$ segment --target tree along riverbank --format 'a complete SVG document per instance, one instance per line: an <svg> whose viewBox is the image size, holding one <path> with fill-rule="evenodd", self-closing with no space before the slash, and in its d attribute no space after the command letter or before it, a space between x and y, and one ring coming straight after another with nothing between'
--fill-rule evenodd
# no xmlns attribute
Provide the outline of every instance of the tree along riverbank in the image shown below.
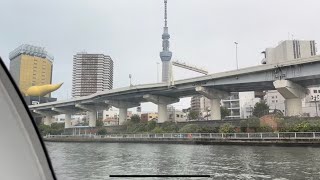
<svg viewBox="0 0 320 180"><path fill-rule="evenodd" d="M157 123L155 121L141 122L139 118L133 119L120 126L103 126L102 122L98 121L96 128L80 128L75 132L78 134L95 134L99 135L114 134L129 134L140 133L144 134L151 133L237 133L241 132L245 133L262 132L320 132L320 118L284 117L273 115L267 115L260 118L254 118L238 120L205 121L195 121L176 123L173 122ZM50 126L52 127L41 124L39 125L39 129L42 135L50 134L52 135L71 134L75 134L74 129L78 127L68 129L64 129L64 124L57 124L55 123Z"/></svg>

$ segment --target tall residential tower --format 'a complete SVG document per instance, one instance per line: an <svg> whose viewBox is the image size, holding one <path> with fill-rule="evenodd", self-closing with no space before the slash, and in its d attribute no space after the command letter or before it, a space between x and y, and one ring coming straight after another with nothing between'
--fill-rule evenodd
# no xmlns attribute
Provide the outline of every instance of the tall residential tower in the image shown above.
<svg viewBox="0 0 320 180"><path fill-rule="evenodd" d="M97 54L77 53L73 58L73 68L72 91L72 96L77 97L86 96L95 93L99 91L103 91L108 90L113 88L113 61L110 56L102 54Z"/></svg>
<svg viewBox="0 0 320 180"><path fill-rule="evenodd" d="M169 51L169 40L170 36L168 32L167 21L167 0L164 0L165 9L164 14L164 21L165 25L163 29L164 31L162 35L162 46L163 48L161 53L160 51L160 56L162 63L162 82L169 82L170 80L170 74L169 74L171 66L170 63L172 55L172 53L173 52Z"/></svg>

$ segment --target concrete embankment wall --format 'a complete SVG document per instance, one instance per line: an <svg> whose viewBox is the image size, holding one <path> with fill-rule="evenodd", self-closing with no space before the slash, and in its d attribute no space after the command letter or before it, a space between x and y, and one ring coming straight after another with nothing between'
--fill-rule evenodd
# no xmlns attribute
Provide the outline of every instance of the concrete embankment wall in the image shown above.
<svg viewBox="0 0 320 180"><path fill-rule="evenodd" d="M247 139L246 140L240 139L216 139L194 138L190 139L184 138L143 138L139 139L135 138L92 138L70 137L65 137L63 138L46 138L43 140L50 142L90 142L113 143L154 143L177 144L192 144L215 145L240 145L263 146L315 146L320 147L320 139L307 139L303 140L291 139L283 139L279 140L271 139L273 140L267 139L251 139L253 140Z"/></svg>

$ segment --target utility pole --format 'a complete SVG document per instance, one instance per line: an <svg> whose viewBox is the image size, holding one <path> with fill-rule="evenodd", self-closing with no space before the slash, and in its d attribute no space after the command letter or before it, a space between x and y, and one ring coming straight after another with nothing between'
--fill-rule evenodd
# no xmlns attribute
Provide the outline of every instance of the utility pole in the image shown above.
<svg viewBox="0 0 320 180"><path fill-rule="evenodd" d="M238 58L237 55L238 57L237 52L237 48L238 42L233 42L235 43L236 51L236 66L238 71Z"/></svg>

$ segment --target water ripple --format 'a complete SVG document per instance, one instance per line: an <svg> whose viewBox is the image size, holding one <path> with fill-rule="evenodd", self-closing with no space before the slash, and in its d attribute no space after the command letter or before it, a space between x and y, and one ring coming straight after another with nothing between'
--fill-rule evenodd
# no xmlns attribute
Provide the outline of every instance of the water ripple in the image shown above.
<svg viewBox="0 0 320 180"><path fill-rule="evenodd" d="M320 148L298 147L266 147L244 146L215 146L171 144L147 144L103 143L57 143L47 142L46 144L58 179L74 180L75 179L109 179L110 174L120 175L131 174L148 174L152 175L159 174L188 174L211 175L216 179L277 179L281 180L290 179L320 179ZM209 179L207 178L188 178L191 179ZM185 178L174 178L177 179L187 179ZM155 179L164 179L162 178L152 178Z"/></svg>

